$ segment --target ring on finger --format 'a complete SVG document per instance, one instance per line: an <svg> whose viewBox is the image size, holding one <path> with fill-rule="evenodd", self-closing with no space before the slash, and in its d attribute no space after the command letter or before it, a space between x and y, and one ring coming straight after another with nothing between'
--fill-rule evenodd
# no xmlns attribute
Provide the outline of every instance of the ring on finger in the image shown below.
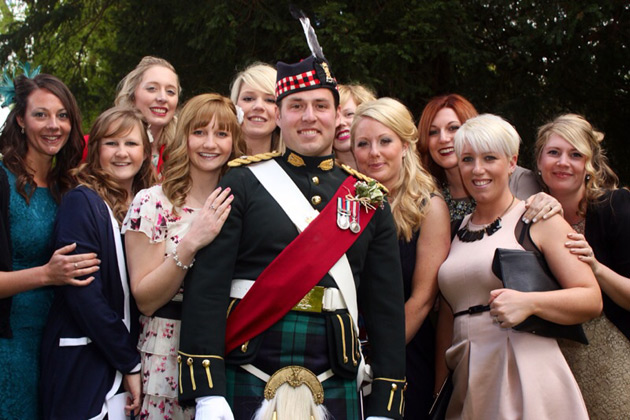
<svg viewBox="0 0 630 420"><path fill-rule="evenodd" d="M552 211L553 210L553 206L551 205L549 205L549 211Z"/></svg>
<svg viewBox="0 0 630 420"><path fill-rule="evenodd" d="M74 265L75 270L78 269L78 263L75 262Z"/></svg>
<svg viewBox="0 0 630 420"><path fill-rule="evenodd" d="M216 211L216 209L213 204L212 206L211 204L210 208L215 211Z"/></svg>

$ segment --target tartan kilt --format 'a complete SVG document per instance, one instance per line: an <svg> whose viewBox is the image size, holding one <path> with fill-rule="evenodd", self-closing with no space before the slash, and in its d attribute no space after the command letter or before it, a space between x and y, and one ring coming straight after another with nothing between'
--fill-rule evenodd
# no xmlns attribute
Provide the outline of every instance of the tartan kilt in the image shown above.
<svg viewBox="0 0 630 420"><path fill-rule="evenodd" d="M308 368L317 376L330 368L328 342L326 332L326 315L291 311L264 333L261 345L252 365L271 375L281 368L291 365L298 365ZM237 366L226 364L227 400L231 407L236 420L250 420L262 401L266 383ZM360 419L356 380L342 378L335 375L322 383L324 390L324 405L335 420Z"/></svg>

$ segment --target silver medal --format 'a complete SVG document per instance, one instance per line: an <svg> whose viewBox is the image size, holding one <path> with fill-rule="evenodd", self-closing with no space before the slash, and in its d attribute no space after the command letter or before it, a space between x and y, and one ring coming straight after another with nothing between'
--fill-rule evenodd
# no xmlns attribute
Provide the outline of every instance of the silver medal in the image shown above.
<svg viewBox="0 0 630 420"><path fill-rule="evenodd" d="M350 226L350 212L348 207L347 209L349 203L345 202L341 197L338 198L337 219L337 224L339 228L343 230L347 230Z"/></svg>
<svg viewBox="0 0 630 420"><path fill-rule="evenodd" d="M356 201L352 203L352 220L350 224L350 230L354 233L356 234L360 232L361 228L358 222L359 214L357 210L357 203Z"/></svg>

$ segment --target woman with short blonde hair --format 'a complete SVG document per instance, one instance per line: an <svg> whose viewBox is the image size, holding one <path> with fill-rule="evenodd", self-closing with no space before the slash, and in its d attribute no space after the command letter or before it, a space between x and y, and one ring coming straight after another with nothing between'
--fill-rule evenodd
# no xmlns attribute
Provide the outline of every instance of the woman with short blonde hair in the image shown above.
<svg viewBox="0 0 630 420"><path fill-rule="evenodd" d="M276 110L275 95L276 69L265 63L256 62L237 74L231 85L231 99L239 108L243 136L247 147L246 153L251 155L275 151L282 151L283 147L281 141L279 131L276 126L275 117Z"/></svg>

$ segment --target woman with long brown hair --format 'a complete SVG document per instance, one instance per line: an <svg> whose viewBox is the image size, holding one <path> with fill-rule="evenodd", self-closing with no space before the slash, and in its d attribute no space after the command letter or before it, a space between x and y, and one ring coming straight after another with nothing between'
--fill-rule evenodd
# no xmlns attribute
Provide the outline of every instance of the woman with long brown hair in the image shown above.
<svg viewBox="0 0 630 420"><path fill-rule="evenodd" d="M14 78L13 108L9 114L0 134L0 152L3 156L0 166L0 355L5 364L0 376L0 418L37 418L40 341L52 299L51 285L87 285L94 277L81 281L76 278L89 276L97 270L99 262L95 253L71 254L77 247L73 242L54 251L51 238L55 216L61 196L75 184L70 172L79 162L83 145L80 113L74 96L62 81L48 74L39 74L32 78L22 75Z"/></svg>

